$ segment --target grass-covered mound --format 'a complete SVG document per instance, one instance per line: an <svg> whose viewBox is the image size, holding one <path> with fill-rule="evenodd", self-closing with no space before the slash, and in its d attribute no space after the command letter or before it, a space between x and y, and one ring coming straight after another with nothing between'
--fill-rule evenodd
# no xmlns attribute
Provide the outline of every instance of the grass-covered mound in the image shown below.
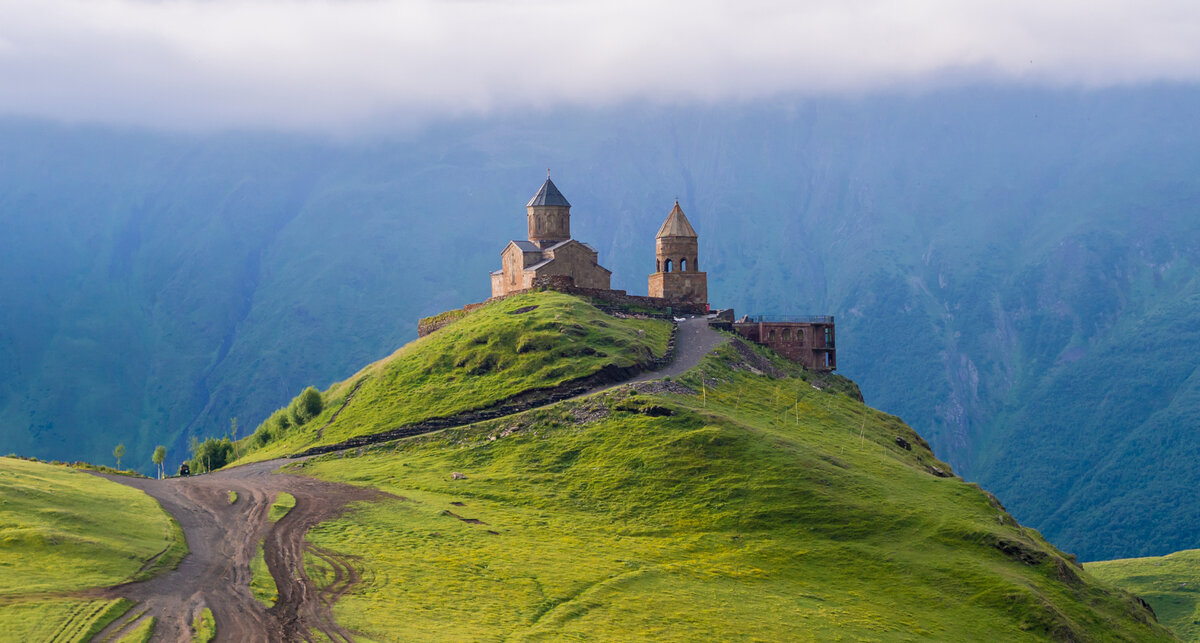
<svg viewBox="0 0 1200 643"><path fill-rule="evenodd" d="M411 343L320 394L313 389L301 393L289 406L276 412L240 444L236 454L249 453L243 461L258 460L293 453L313 446L339 443L349 438L383 432L407 424L486 407L520 393L557 385L596 373L607 366L630 367L649 363L666 352L672 325L660 320L618 318L605 314L581 298L554 292L539 292L508 298L477 309L445 328Z"/></svg>
<svg viewBox="0 0 1200 643"><path fill-rule="evenodd" d="M65 467L11 458L0 458L0 623L6 640L74 640L114 619L129 606L123 601L110 602L71 597L72 592L148 578L176 564L188 552L180 528L151 498L140 491Z"/></svg>
<svg viewBox="0 0 1200 643"><path fill-rule="evenodd" d="M1185 641L1200 642L1200 550L1187 550L1159 557L1149 557L1085 563L1086 569L1096 577L1136 594L1144 599L1152 606L1161 622L1170 628Z"/></svg>
<svg viewBox="0 0 1200 643"><path fill-rule="evenodd" d="M1171 640L1134 597L1098 582L1031 530L1020 527L994 499L974 485L934 474L949 471L899 419L864 406L846 379L813 376L784 361L768 362L758 350L726 344L683 379L629 389L625 387L516 416L373 447L361 455L329 456L306 462L299 469L309 475L382 489L405 499L366 505L309 533L314 544L350 555L363 569L363 581L334 607L340 624L380 640L1042 640Z"/></svg>

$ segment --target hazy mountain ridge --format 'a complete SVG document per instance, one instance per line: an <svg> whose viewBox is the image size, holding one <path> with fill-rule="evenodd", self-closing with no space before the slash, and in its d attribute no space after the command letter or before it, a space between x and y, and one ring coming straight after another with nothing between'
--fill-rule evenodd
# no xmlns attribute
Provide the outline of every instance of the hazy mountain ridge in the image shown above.
<svg viewBox="0 0 1200 643"><path fill-rule="evenodd" d="M1197 492L1161 482L1195 480L1182 459L1158 460L1159 437L1181 456L1197 448L1188 428L1200 414L1186 361L1200 341L1186 332L1197 284L1196 205L1200 191L1199 91L1163 87L1093 93L988 90L709 108L626 108L572 115L542 114L440 126L418 135L368 143L335 143L288 135L160 135L9 121L0 126L0 250L6 258L0 316L0 451L101 461L119 439L130 444L130 461L146 463L155 442L171 442L177 460L188 434L220 434L235 414L244 433L309 383L323 387L415 336L415 318L484 298L503 243L524 233L523 207L547 164L573 205L575 236L596 246L617 287L641 293L651 267L654 230L677 196L698 231L713 302L750 313L813 312L838 314L841 370L859 382L870 404L906 418L959 471L997 493L1019 518L1085 558L1164 552L1195 545L1183 513ZM1133 462L1154 472L1155 482L1120 474ZM1114 510L1130 517L1113 530Z"/></svg>

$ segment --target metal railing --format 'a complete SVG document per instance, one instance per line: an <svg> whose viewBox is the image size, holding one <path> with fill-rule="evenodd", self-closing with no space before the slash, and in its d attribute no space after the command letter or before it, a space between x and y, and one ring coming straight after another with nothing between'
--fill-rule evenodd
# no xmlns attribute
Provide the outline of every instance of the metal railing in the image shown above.
<svg viewBox="0 0 1200 643"><path fill-rule="evenodd" d="M807 323L834 324L834 317L831 315L757 315L755 316L747 316L751 322L772 322L795 323ZM736 320L741 322L741 319Z"/></svg>

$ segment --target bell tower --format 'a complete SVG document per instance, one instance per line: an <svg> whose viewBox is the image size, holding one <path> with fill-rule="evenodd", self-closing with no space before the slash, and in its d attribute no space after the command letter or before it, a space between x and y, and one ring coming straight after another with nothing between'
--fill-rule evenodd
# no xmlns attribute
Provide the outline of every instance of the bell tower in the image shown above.
<svg viewBox="0 0 1200 643"><path fill-rule="evenodd" d="M570 204L550 179L548 170L546 180L538 191L527 204L528 239L542 249L571 238L570 231Z"/></svg>
<svg viewBox="0 0 1200 643"><path fill-rule="evenodd" d="M703 305L707 305L707 275L698 270L698 237L677 201L656 235L656 270L649 278L649 296L676 302Z"/></svg>

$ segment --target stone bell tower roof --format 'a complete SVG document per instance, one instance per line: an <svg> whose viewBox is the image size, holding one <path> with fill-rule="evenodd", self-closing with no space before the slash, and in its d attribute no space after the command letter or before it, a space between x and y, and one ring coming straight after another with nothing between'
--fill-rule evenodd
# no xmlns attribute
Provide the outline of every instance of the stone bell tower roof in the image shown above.
<svg viewBox="0 0 1200 643"><path fill-rule="evenodd" d="M554 184L548 177L536 194L532 198L527 204L527 207L538 206L553 206L570 207L570 204Z"/></svg>
<svg viewBox="0 0 1200 643"><path fill-rule="evenodd" d="M674 207L656 234L656 238L671 237L696 237L698 236L680 207L678 201L676 201Z"/></svg>

